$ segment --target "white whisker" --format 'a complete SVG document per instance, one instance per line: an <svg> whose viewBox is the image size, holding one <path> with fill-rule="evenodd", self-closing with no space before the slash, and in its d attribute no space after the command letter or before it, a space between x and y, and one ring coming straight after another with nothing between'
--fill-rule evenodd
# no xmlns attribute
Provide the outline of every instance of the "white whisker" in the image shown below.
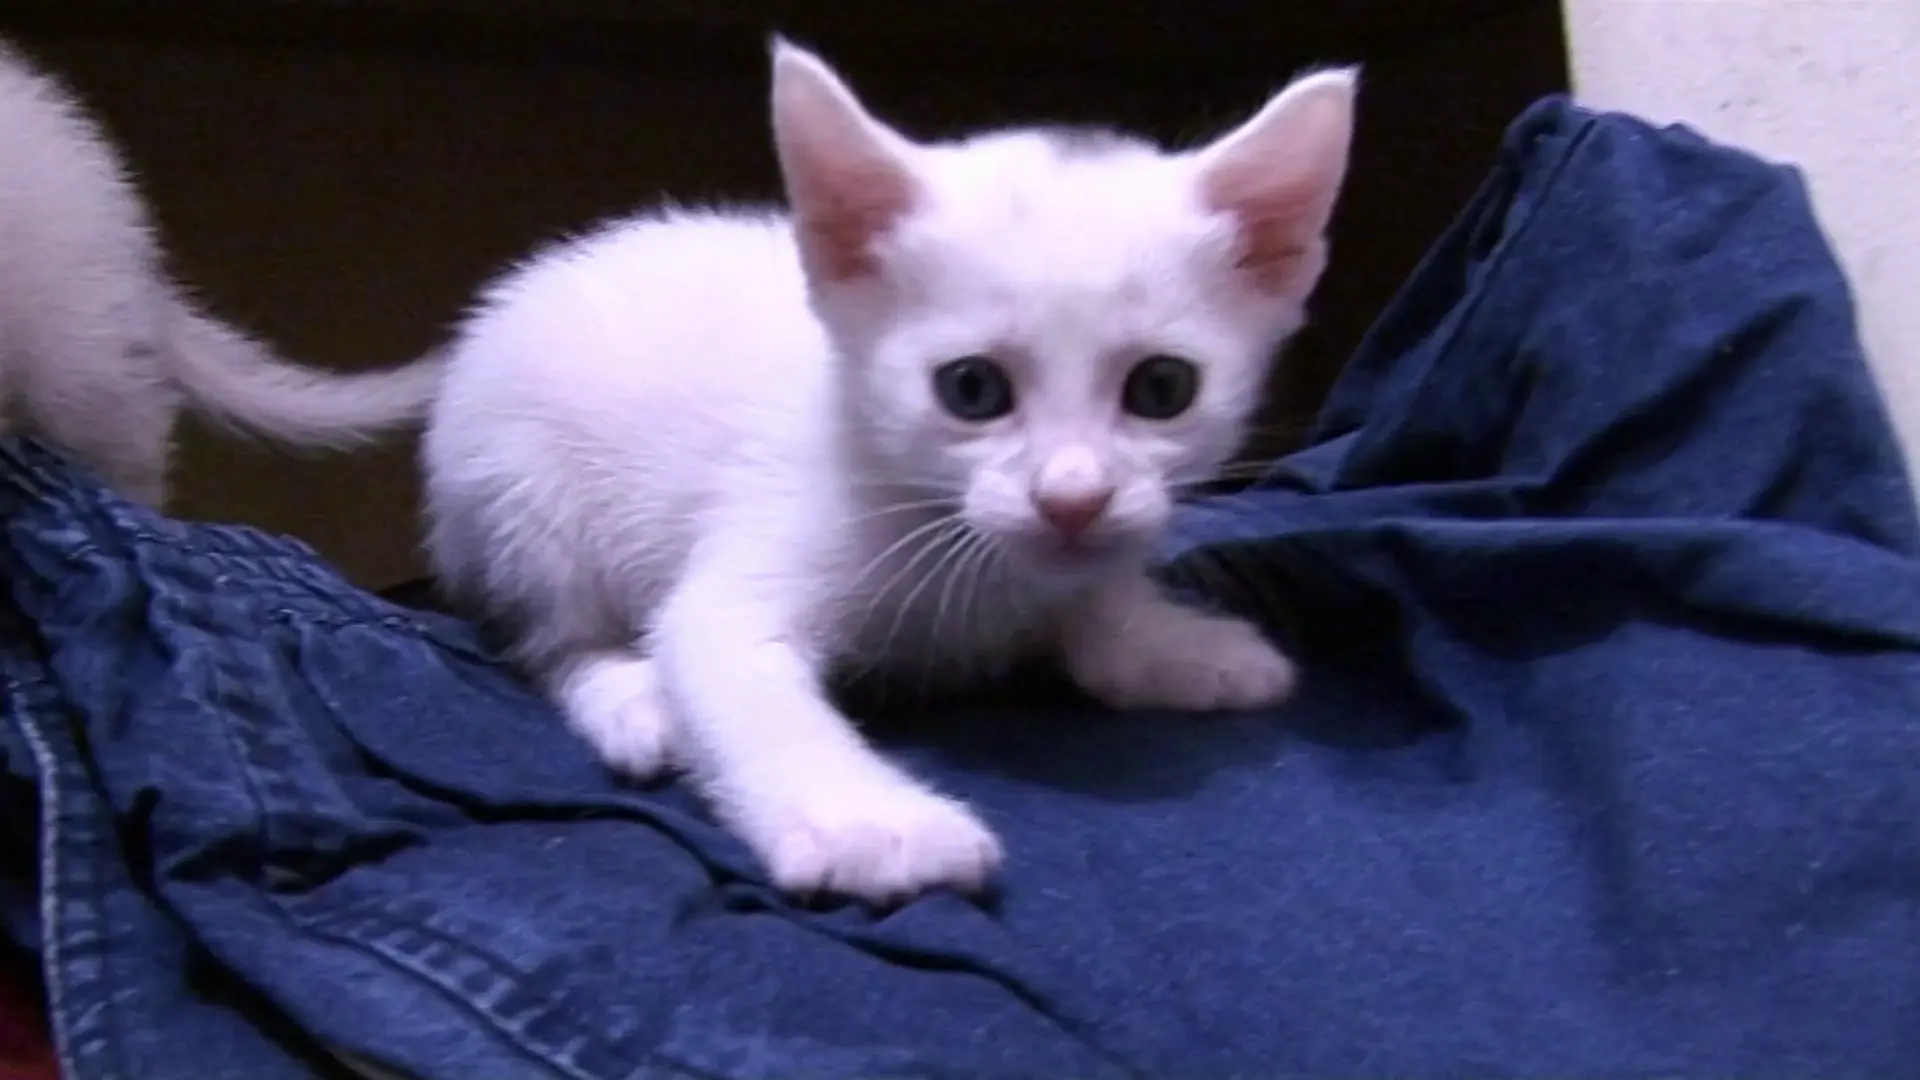
<svg viewBox="0 0 1920 1080"><path fill-rule="evenodd" d="M970 531L962 533L953 545L946 547L930 547L917 553L908 564L909 568L930 550L938 552L936 558L929 572L920 576L901 603L896 607L893 621L879 651L883 655L893 654L898 635L919 597L938 577L940 569L949 562L953 551L963 548Z"/></svg>
<svg viewBox="0 0 1920 1080"><path fill-rule="evenodd" d="M978 553L964 566L957 569L955 576L964 579L961 597L961 622L970 634L976 629L976 617L975 604L982 591L986 574L999 568L1001 553L1000 545L991 537L981 533L980 540L975 549Z"/></svg>
<svg viewBox="0 0 1920 1080"><path fill-rule="evenodd" d="M950 512L941 516L950 517L953 501L942 497L892 503L874 508L846 519L848 524L860 524L893 514L915 511L924 511L936 509L945 509Z"/></svg>
<svg viewBox="0 0 1920 1080"><path fill-rule="evenodd" d="M904 545L930 532L923 545L909 554L881 588L866 598L862 617L848 638L856 642L864 641L874 615L889 606L887 598L902 579L910 577L916 567L930 554L936 555L936 567L940 556L956 532L962 540L969 530L956 516L950 515L916 529L893 543L862 572L863 577ZM855 677L864 677L889 659L904 614L927 579L923 577L909 592L904 601L895 607L895 619L886 637L872 650L873 654Z"/></svg>
<svg viewBox="0 0 1920 1080"><path fill-rule="evenodd" d="M881 566L897 552L932 533L937 534L939 530L952 527L964 527L955 514L945 514L923 523L897 538L857 572L849 584L849 591L857 595L868 575ZM885 592L892 584L892 579L881 592Z"/></svg>
<svg viewBox="0 0 1920 1080"><path fill-rule="evenodd" d="M950 606L956 584L966 578L970 568L978 565L978 554L993 545L992 537L977 531L970 531L969 535L962 541L945 574L936 608L933 639L949 655L961 659L963 668L974 630L966 610L962 610L957 625L949 623ZM946 639L949 625L953 625L955 639L950 646Z"/></svg>

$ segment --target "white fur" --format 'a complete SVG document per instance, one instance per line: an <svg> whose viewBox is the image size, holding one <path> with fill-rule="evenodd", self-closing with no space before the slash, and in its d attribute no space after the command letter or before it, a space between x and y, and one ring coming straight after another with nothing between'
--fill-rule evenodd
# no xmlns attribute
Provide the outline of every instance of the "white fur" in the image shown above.
<svg viewBox="0 0 1920 1080"><path fill-rule="evenodd" d="M577 731L615 765L642 774L681 764L785 888L890 900L932 886L981 887L1002 859L994 834L963 805L929 789L871 750L822 691L828 674L882 665L947 681L987 673L1024 654L1054 651L1087 690L1119 707L1237 708L1279 701L1294 683L1293 667L1248 624L1174 606L1141 570L1182 488L1212 476L1238 445L1274 348L1295 329L1324 260L1323 228L1344 171L1354 77L1348 70L1308 76L1237 133L1201 151L1170 154L1136 141L1085 145L1040 132L998 132L955 144L916 145L874 121L823 63L789 44L775 46L774 128L795 214L663 211L637 216L536 256L489 287L448 352L449 369L424 442L430 555L446 586L509 626L520 658L545 681ZM1302 214L1293 271L1257 286L1236 262L1248 252L1239 219L1200 197L1205 178ZM963 423L940 409L931 386L934 366L970 354L991 354L1012 376L1019 408L999 421ZM1197 403L1177 419L1145 421L1119 409L1121 386L1135 361L1161 352L1187 357L1205 370ZM1080 551L1068 553L1036 509L1048 499L1109 498ZM904 190L913 198L869 234L834 230Z"/></svg>
<svg viewBox="0 0 1920 1080"><path fill-rule="evenodd" d="M296 443L345 446L384 428L420 419L438 383L438 362L426 362L391 372L342 377L285 364L238 331L199 312L164 272L163 257L144 206L116 151L70 93L0 41L0 432L21 431L61 444L124 494L158 505L163 501L173 425L182 405L193 403L219 419Z"/></svg>

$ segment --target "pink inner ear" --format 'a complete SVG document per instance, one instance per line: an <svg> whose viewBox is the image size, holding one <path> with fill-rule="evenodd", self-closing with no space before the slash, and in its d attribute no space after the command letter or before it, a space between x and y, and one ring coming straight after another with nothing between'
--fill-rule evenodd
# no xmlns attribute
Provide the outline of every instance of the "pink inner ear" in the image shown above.
<svg viewBox="0 0 1920 1080"><path fill-rule="evenodd" d="M1233 216L1240 232L1235 267L1250 276L1257 288L1274 293L1296 291L1298 274L1309 269L1310 257L1318 247L1328 211L1322 190L1308 178L1279 177L1243 166L1218 169L1206 178L1203 195L1209 208Z"/></svg>
<svg viewBox="0 0 1920 1080"><path fill-rule="evenodd" d="M898 166L888 162L850 162L837 166L796 209L796 218L816 273L833 283L842 283L872 276L879 272L873 244L907 212L914 196L911 180Z"/></svg>

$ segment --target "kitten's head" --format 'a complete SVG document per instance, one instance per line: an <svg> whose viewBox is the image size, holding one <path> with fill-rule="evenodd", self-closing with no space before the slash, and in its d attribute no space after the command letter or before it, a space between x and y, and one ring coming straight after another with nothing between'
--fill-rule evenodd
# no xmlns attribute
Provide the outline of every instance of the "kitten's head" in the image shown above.
<svg viewBox="0 0 1920 1080"><path fill-rule="evenodd" d="M814 306L845 360L845 412L878 478L957 497L967 523L1042 577L1077 579L1135 561L1156 541L1182 488L1209 478L1238 447L1276 347L1303 322L1303 306L1326 264L1325 231L1346 171L1356 79L1353 69L1323 71L1297 79L1238 129L1198 150L1172 152L1122 136L1030 130L993 133L954 143L915 143L871 116L828 65L796 46L774 42L772 127Z"/></svg>

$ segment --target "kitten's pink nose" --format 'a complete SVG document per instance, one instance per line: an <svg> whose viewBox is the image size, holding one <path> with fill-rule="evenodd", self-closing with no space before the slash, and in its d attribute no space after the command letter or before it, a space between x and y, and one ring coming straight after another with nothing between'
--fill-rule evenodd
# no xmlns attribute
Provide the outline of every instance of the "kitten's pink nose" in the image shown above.
<svg viewBox="0 0 1920 1080"><path fill-rule="evenodd" d="M1033 502L1040 516L1067 540L1075 539L1099 519L1111 503L1114 492L1109 488L1066 495L1033 495Z"/></svg>

